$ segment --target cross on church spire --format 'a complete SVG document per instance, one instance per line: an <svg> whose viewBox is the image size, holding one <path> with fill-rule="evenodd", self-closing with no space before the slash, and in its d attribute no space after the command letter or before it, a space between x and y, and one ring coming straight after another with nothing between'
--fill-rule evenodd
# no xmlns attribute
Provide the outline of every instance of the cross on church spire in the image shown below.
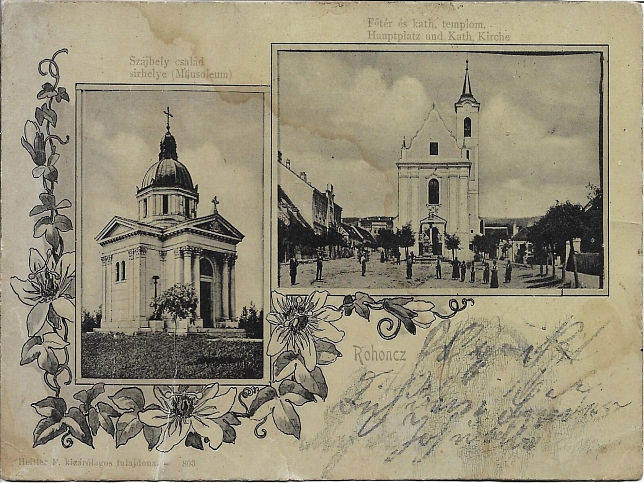
<svg viewBox="0 0 644 483"><path fill-rule="evenodd" d="M169 123L170 117L174 117L173 116L170 112L169 105L167 108L163 113L166 114L167 120L167 125L166 125L168 133L170 131L170 127Z"/></svg>
<svg viewBox="0 0 644 483"><path fill-rule="evenodd" d="M217 206L220 202L219 200L218 202L217 196L214 196L211 201L213 204L213 214L214 214L218 213L218 209Z"/></svg>

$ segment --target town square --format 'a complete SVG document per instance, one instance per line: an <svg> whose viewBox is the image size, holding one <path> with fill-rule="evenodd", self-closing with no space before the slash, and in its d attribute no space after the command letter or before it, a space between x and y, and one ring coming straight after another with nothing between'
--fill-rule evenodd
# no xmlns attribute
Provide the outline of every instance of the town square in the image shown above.
<svg viewBox="0 0 644 483"><path fill-rule="evenodd" d="M345 288L420 288L524 290L545 289L604 289L603 98L596 93L603 81L599 55L507 55L497 52L338 51L310 53L291 50L280 52L280 124L274 169L278 176L278 245L279 283L281 287L310 286Z"/></svg>

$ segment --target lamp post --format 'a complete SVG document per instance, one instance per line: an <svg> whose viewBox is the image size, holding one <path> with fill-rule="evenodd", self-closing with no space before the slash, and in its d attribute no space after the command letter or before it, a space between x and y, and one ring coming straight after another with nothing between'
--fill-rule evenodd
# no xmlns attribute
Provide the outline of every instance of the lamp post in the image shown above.
<svg viewBox="0 0 644 483"><path fill-rule="evenodd" d="M155 301L158 295L157 288L158 280L161 278L157 275L155 275L152 277L154 284L154 297Z"/></svg>

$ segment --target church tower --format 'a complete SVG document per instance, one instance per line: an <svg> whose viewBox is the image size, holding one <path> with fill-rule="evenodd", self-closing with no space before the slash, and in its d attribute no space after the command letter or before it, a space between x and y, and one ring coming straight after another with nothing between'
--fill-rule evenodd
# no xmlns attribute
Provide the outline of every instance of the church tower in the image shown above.
<svg viewBox="0 0 644 483"><path fill-rule="evenodd" d="M167 227L196 217L199 198L197 185L193 185L191 176L186 166L178 160L176 140L170 131L169 121L172 116L168 107L164 113L167 117L166 132L160 143L160 150L157 162L148 168L143 178L141 187L137 189L138 220L156 226Z"/></svg>
<svg viewBox="0 0 644 483"><path fill-rule="evenodd" d="M457 144L461 151L461 159L471 162L471 168L468 185L468 210L470 235L480 234L479 199L479 113L480 105L472 93L469 71L469 61L467 59L461 96L455 104Z"/></svg>

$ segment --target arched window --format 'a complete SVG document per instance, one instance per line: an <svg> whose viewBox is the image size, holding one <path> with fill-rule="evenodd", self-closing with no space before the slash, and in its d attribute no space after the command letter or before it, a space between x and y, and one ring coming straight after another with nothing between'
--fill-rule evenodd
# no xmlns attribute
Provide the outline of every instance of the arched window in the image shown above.
<svg viewBox="0 0 644 483"><path fill-rule="evenodd" d="M121 279L124 280L126 279L126 268L125 261L121 261Z"/></svg>
<svg viewBox="0 0 644 483"><path fill-rule="evenodd" d="M120 281L120 262L118 262L115 264L116 274L116 280L117 282Z"/></svg>
<svg viewBox="0 0 644 483"><path fill-rule="evenodd" d="M203 276L208 277L212 277L213 275L213 269L212 265L209 260L205 258L201 258L200 261L200 275Z"/></svg>
<svg viewBox="0 0 644 483"><path fill-rule="evenodd" d="M464 137L471 137L471 120L469 117L465 117L463 123L464 121Z"/></svg>
<svg viewBox="0 0 644 483"><path fill-rule="evenodd" d="M439 184L438 180L434 178L429 181L428 186L428 204L439 204Z"/></svg>

